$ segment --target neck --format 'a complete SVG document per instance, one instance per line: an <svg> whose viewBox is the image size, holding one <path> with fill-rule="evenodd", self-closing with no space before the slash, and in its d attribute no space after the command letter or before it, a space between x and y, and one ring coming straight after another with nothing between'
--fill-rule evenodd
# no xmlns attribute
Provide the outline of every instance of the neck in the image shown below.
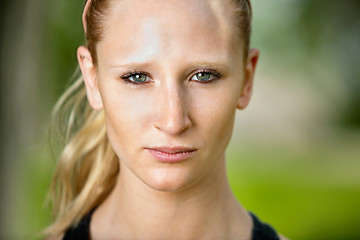
<svg viewBox="0 0 360 240"><path fill-rule="evenodd" d="M251 225L251 221L245 210L239 205L230 188L226 176L225 161L221 161L220 167L215 169L214 173L210 173L193 185L177 192L162 192L149 187L139 180L135 181L126 169L122 169L115 188L111 194L107 199L95 212L91 223L92 235L93 239L117 239L120 235L122 239L228 239L234 237L244 239L250 239Z"/></svg>

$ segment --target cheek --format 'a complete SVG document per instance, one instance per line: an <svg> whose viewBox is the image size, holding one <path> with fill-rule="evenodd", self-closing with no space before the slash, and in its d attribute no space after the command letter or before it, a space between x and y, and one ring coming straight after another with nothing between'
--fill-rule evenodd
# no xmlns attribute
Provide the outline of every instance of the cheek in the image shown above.
<svg viewBox="0 0 360 240"><path fill-rule="evenodd" d="M238 97L240 94L240 86L236 85L224 84L217 88L215 88L211 91L205 91L192 97L192 100L195 104L193 113L195 122L204 136L206 136L207 140L211 144L220 144L222 141L226 145L231 136L235 115Z"/></svg>
<svg viewBox="0 0 360 240"><path fill-rule="evenodd" d="M136 146L141 142L140 138L144 130L148 128L150 123L149 118L149 113L151 110L151 102L149 102L149 98L143 94L135 94L130 90L123 90L125 89L121 82L116 82L115 84L111 84L111 79L108 84L103 84L104 86L100 89L105 112L106 124L109 139L116 153L120 156L125 158L129 153L131 154L133 150L132 146Z"/></svg>

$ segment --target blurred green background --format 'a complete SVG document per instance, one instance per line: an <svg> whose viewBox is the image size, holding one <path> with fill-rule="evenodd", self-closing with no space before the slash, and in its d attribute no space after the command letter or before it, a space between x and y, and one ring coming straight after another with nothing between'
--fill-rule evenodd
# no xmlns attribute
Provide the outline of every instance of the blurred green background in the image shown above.
<svg viewBox="0 0 360 240"><path fill-rule="evenodd" d="M252 102L247 109L238 113L233 139L227 152L230 182L240 202L248 209L254 212L263 220L270 223L280 232L292 239L314 240L323 239L360 239L360 28L360 0L253 0L254 15L252 46L260 49L261 53ZM50 151L47 133L51 108L66 87L76 66L75 48L84 42L81 22L82 0L8 0L3 2L1 10L1 119L1 156L0 239L40 239L35 235L50 222L49 209L43 204L55 163Z"/></svg>

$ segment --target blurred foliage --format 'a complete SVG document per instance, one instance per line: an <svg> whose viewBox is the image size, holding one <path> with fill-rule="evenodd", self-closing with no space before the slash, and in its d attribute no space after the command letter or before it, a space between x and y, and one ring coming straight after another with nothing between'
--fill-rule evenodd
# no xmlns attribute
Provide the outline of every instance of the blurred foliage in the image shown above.
<svg viewBox="0 0 360 240"><path fill-rule="evenodd" d="M52 103L56 100L68 86L68 82L77 65L76 52L77 47L85 43L85 39L83 32L81 18L81 13L84 5L84 1L60 1L50 0L49 7L46 17L47 21L44 31L44 42L46 42L46 51L43 52L44 56L44 63L46 67L46 79L51 80L52 86L53 96Z"/></svg>
<svg viewBox="0 0 360 240"><path fill-rule="evenodd" d="M315 145L309 149L301 149L281 146L273 147L259 145L240 147L239 143L233 145L228 152L229 177L231 185L240 202L248 209L258 214L263 221L271 223L279 232L292 239L317 240L360 239L360 234L358 230L358 223L360 219L360 209L358 205L360 197L360 177L358 173L359 165L359 151L354 149L354 142L344 144L339 142L328 145ZM360 145L360 140L355 143Z"/></svg>
<svg viewBox="0 0 360 240"><path fill-rule="evenodd" d="M346 105L339 112L339 121L346 125L360 127L360 73L359 69L360 59L360 44L359 46L360 33L359 29L360 23L360 1L356 0L339 1L335 0L322 0L318 1L306 0L302 3L299 21L299 26L301 26L301 36L307 36L304 42L311 50L315 51L321 48L327 51L332 51L332 57L336 59L341 69L341 80L345 82L347 94Z"/></svg>
<svg viewBox="0 0 360 240"><path fill-rule="evenodd" d="M360 1L356 0L339 1L335 0L287 0L267 1L263 0L253 1L254 7L254 46L261 47L266 56L262 56L262 60L266 59L268 66L275 65L275 71L281 70L292 74L284 81L293 81L294 75L299 74L306 77L321 94L327 96L329 102L333 107L334 123L344 127L360 128L360 72L359 68L360 60L360 33L359 29L360 23ZM345 92L341 93L343 87Z"/></svg>
<svg viewBox="0 0 360 240"><path fill-rule="evenodd" d="M238 142L232 143L228 152L229 178L236 195L245 207L255 213L263 220L270 223L283 234L293 239L315 240L324 239L360 239L358 224L360 220L360 178L358 173L360 168L358 147L360 143L358 136L352 137L337 133L322 139L309 140L309 148L290 148L269 143L250 146L239 146ZM356 0L339 1L333 0L254 0L254 26L253 46L261 48L260 69L273 77L274 81L298 81L297 76L302 76L302 80L307 81L325 98L333 109L333 117L329 122L345 127L360 127L360 121L360 43L360 1ZM27 0L30 4L35 4L42 14L41 44L42 44L40 81L42 87L38 97L43 105L41 114L46 114L45 122L39 122L39 132L44 132L50 115L50 108L66 87L68 81L76 66L76 48L85 41L81 24L81 13L84 1L62 0L33 1ZM40 239L35 234L50 222L49 209L43 205L55 162L51 158L45 136L41 136L20 153L20 158L26 159L17 171L18 181L13 184L15 200L14 205L14 221L12 228L8 230L13 238L6 239ZM7 1L3 6L18 4L20 9L19 1Z"/></svg>

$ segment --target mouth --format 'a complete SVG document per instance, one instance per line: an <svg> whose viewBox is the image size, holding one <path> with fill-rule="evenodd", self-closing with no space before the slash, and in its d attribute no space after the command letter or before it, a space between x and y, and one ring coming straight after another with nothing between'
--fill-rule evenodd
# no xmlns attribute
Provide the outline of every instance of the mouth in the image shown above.
<svg viewBox="0 0 360 240"><path fill-rule="evenodd" d="M196 149L184 147L153 147L151 148L146 148L147 151L156 159L161 162L168 163L174 163L183 161L187 159L191 156L196 152Z"/></svg>

